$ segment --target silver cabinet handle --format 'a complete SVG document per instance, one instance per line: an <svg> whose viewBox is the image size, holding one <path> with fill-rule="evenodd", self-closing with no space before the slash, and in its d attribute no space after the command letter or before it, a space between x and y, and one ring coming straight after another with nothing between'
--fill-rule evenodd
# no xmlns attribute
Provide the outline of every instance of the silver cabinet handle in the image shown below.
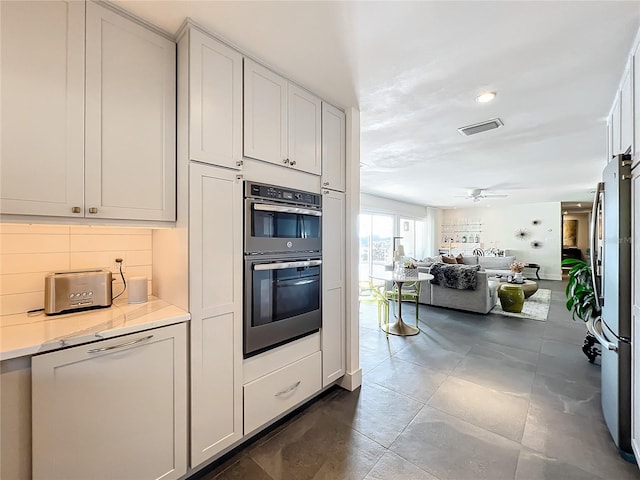
<svg viewBox="0 0 640 480"><path fill-rule="evenodd" d="M81 209L82 208L76 206L72 207L72 213L81 213Z"/></svg>
<svg viewBox="0 0 640 480"><path fill-rule="evenodd" d="M258 264L254 266L254 271L272 270L303 267L317 266L322 264L322 260L310 260L308 261L286 262L271 263L263 264Z"/></svg>
<svg viewBox="0 0 640 480"><path fill-rule="evenodd" d="M96 353L116 349L132 345L151 339L155 335L150 335L145 337L127 342L121 344L105 347L90 350L86 353Z"/></svg>
<svg viewBox="0 0 640 480"><path fill-rule="evenodd" d="M291 392L297 388L301 383L301 380L300 380L295 383L295 384L288 388L275 394L274 396L282 396L287 394Z"/></svg>
<svg viewBox="0 0 640 480"><path fill-rule="evenodd" d="M325 181L324 183L323 181L323 186L329 186L330 182L329 181Z"/></svg>
<svg viewBox="0 0 640 480"><path fill-rule="evenodd" d="M290 162L290 165L296 165L296 161L294 160Z"/></svg>
<svg viewBox="0 0 640 480"><path fill-rule="evenodd" d="M290 164L290 160L287 158L283 160L283 163L287 165Z"/></svg>
<svg viewBox="0 0 640 480"><path fill-rule="evenodd" d="M256 203L252 206L254 210L263 211L276 212L298 214L305 215L318 216L322 216L322 212L319 210L307 209L296 207L288 207L276 205L268 204L262 204Z"/></svg>
<svg viewBox="0 0 640 480"><path fill-rule="evenodd" d="M92 207L88 209L89 213L94 214L98 213L98 208L94 207Z"/></svg>

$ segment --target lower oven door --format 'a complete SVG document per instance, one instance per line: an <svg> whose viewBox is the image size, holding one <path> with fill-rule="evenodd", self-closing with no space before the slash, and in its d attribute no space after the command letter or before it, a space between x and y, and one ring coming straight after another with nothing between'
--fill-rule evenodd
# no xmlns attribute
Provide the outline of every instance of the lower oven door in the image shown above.
<svg viewBox="0 0 640 480"><path fill-rule="evenodd" d="M285 260L249 259L245 261L245 307L244 330L244 354L245 358L316 331L321 327L321 274L322 260L318 258Z"/></svg>

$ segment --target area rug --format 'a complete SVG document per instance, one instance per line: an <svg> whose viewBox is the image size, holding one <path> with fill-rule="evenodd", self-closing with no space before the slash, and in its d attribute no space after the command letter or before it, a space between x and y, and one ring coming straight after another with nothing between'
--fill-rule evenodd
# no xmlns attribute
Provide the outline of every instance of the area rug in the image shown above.
<svg viewBox="0 0 640 480"><path fill-rule="evenodd" d="M547 289L540 289L533 295L524 301L522 312L518 313L507 312L502 309L499 299L490 313L494 313L506 316L530 319L540 321L547 321L551 295L551 290Z"/></svg>

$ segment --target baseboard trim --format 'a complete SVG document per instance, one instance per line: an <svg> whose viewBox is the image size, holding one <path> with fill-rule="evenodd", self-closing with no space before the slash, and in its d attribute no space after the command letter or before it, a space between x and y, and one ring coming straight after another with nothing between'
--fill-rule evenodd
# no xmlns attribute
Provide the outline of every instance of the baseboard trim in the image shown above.
<svg viewBox="0 0 640 480"><path fill-rule="evenodd" d="M360 387L362 383L362 369L359 369L354 372L347 373L336 383L341 387L349 391L353 391Z"/></svg>

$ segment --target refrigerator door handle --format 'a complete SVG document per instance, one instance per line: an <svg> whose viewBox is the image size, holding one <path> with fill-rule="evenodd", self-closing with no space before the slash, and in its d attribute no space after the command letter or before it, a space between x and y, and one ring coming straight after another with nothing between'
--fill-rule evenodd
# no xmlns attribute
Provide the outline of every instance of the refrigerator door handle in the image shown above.
<svg viewBox="0 0 640 480"><path fill-rule="evenodd" d="M597 325L602 322L602 317L598 315L594 320L591 328L588 328L589 332L596 338L603 348L616 352L618 351L618 347L615 343L610 342L605 338L604 334L601 334L599 330Z"/></svg>
<svg viewBox="0 0 640 480"><path fill-rule="evenodd" d="M598 308L602 307L600 299L602 295L602 288L598 280L598 267L597 262L600 257L598 250L598 238L599 230L598 225L599 219L598 215L603 197L604 187L604 182L599 182L596 188L593 204L591 219L591 229L590 262L593 287L595 291L595 298Z"/></svg>

